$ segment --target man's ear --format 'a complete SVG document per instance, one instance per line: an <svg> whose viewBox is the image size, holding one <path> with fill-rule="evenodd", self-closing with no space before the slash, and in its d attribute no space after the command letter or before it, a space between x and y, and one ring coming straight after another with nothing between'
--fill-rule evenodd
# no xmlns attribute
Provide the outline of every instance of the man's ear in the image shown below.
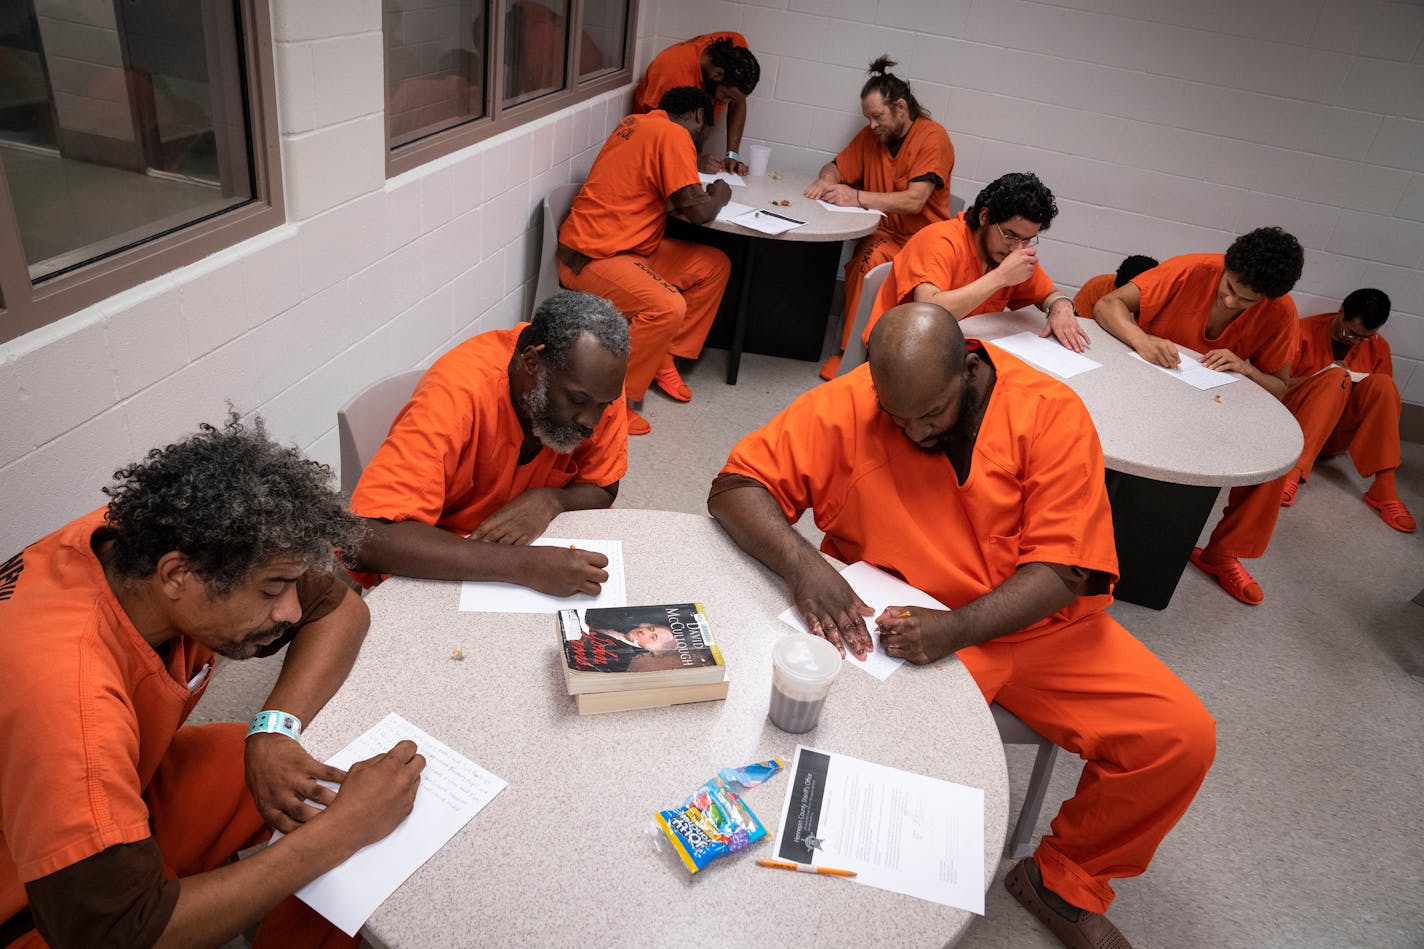
<svg viewBox="0 0 1424 949"><path fill-rule="evenodd" d="M532 345L528 345L520 352L519 357L520 363L523 369L532 376L538 374L540 364L539 347Z"/></svg>
<svg viewBox="0 0 1424 949"><path fill-rule="evenodd" d="M713 66L708 71L707 76L712 82L720 84L725 76L725 72L722 67Z"/></svg>
<svg viewBox="0 0 1424 949"><path fill-rule="evenodd" d="M191 562L187 556L178 551L170 551L159 559L155 572L159 588L165 596L172 600L180 599L190 589L192 584L202 582L194 570Z"/></svg>

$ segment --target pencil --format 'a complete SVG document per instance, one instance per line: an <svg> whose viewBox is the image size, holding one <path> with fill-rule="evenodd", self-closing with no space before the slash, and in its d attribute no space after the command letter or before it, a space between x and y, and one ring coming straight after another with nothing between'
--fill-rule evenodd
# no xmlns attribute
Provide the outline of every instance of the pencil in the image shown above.
<svg viewBox="0 0 1424 949"><path fill-rule="evenodd" d="M758 865L769 868L789 870L826 875L846 877L857 877L856 871L799 864L787 861L765 859L757 860Z"/></svg>
<svg viewBox="0 0 1424 949"><path fill-rule="evenodd" d="M911 616L911 611L904 611L898 614L900 618L905 618Z"/></svg>

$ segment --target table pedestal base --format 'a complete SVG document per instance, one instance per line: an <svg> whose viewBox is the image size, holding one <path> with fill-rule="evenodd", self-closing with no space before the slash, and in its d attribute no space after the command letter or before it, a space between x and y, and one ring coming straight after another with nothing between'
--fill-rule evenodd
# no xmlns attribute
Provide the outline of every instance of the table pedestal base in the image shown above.
<svg viewBox="0 0 1424 949"><path fill-rule="evenodd" d="M1204 526L1216 503L1221 488L1178 484L1156 480L1107 469L1106 482L1111 507L1120 577L1113 594L1117 599L1158 610L1167 607Z"/></svg>

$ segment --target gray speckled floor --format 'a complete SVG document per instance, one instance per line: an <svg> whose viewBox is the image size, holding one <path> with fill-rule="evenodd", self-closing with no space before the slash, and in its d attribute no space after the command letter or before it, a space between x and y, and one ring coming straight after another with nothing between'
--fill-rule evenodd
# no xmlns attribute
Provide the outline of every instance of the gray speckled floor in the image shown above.
<svg viewBox="0 0 1424 949"><path fill-rule="evenodd" d="M1196 689L1219 722L1218 759L1192 809L1164 843L1145 876L1121 882L1111 916L1138 947L1422 947L1424 938L1424 686L1408 674L1424 666L1424 609L1409 600L1424 587L1424 535L1402 535L1387 528L1358 497L1365 484L1343 457L1326 462L1281 517L1270 552L1247 565L1266 589L1266 603L1252 609L1229 599L1210 579L1189 567L1171 606L1162 613L1118 603L1112 612ZM619 505L702 512L707 485L734 441L817 381L815 364L747 355L738 387L723 385L724 353L711 351L687 376L695 402L680 406L653 391L643 405L654 432L634 440ZM1058 945L994 882L984 917L960 944L970 949L1028 949ZM257 709L276 672L272 663L225 668L198 712L206 719L245 719ZM1400 491L1416 516L1424 515L1424 446L1406 444ZM1078 767L1061 755L1039 831L1077 782ZM1032 759L1029 748L1008 748L1013 815L1017 813Z"/></svg>

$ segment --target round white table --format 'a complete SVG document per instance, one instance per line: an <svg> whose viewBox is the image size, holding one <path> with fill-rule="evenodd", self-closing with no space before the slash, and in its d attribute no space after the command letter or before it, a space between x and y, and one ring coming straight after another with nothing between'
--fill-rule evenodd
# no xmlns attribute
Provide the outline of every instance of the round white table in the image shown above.
<svg viewBox="0 0 1424 949"><path fill-rule="evenodd" d="M832 212L802 195L810 181L796 175L786 175L780 180L764 177L745 176L745 187L731 187L733 202L804 221L804 225L774 236L728 222L713 220L702 227L746 238L731 341L727 377L728 384L736 384L751 309L757 304L754 280L759 245L764 241L787 243L805 242L824 243L856 239L875 231L882 217L871 211ZM824 279L822 274L784 274L785 279ZM835 279L833 271L827 279L834 284ZM816 336L815 345L820 347L821 337ZM772 313L768 318L776 318L781 314ZM789 201L788 207L776 202ZM829 293L825 299L829 308Z"/></svg>
<svg viewBox="0 0 1424 949"><path fill-rule="evenodd" d="M731 686L726 701L580 717L562 684L553 614L459 613L457 583L391 579L368 594L372 627L347 683L303 734L303 745L323 761L393 710L508 782L505 789L380 907L364 928L369 939L384 946L762 946L786 943L945 946L955 942L975 918L968 912L837 879L762 869L753 861L771 855L770 839L715 862L694 876L655 851L643 831L656 811L674 806L721 768L780 756L789 770L797 742L985 790L984 862L986 887L993 878L1005 841L1008 801L1005 761L997 730L976 684L956 658L926 668L902 667L882 683L853 667L842 670L816 729L798 737L781 732L767 721L772 644L789 630L776 617L790 602L781 581L741 552L709 517L640 510L565 513L550 526L550 535L623 541L629 603L702 602L727 658ZM778 820L786 788L786 772L745 793L745 800L770 829ZM454 645L464 646L464 661L449 658Z"/></svg>
<svg viewBox="0 0 1424 949"><path fill-rule="evenodd" d="M1117 598L1160 610L1167 606L1222 487L1263 483L1287 472L1299 457L1304 440L1298 423L1284 405L1257 384L1238 375L1236 383L1201 391L1135 358L1131 349L1093 321L1078 319L1092 344L1084 355L1102 366L1062 380L1081 397L1096 427L1104 453L1121 577L1114 592ZM1045 318L1035 310L974 316L959 323L966 336L991 341L1026 331L1041 332Z"/></svg>

